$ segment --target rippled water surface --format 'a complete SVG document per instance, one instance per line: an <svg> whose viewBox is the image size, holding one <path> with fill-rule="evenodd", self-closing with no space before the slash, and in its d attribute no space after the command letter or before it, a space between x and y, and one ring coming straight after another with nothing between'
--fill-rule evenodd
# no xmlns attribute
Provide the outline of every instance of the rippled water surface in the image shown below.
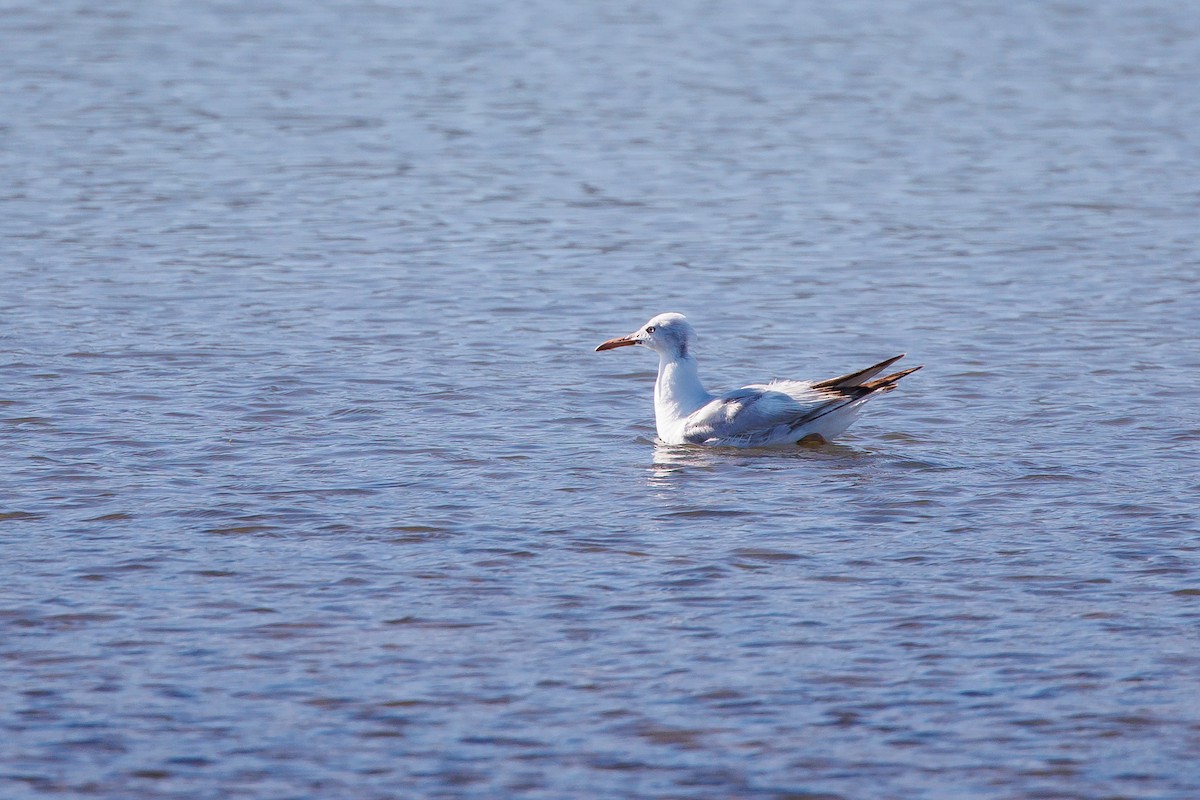
<svg viewBox="0 0 1200 800"><path fill-rule="evenodd" d="M1200 798L1200 257L1200 8L1190 2L530 2L16 3L0 5L0 544L0 797L143 798ZM712 389L771 377L826 378L903 351L925 366L831 446L760 452L661 447L654 442L649 353L591 349L667 309L688 313L702 335L697 356Z"/></svg>

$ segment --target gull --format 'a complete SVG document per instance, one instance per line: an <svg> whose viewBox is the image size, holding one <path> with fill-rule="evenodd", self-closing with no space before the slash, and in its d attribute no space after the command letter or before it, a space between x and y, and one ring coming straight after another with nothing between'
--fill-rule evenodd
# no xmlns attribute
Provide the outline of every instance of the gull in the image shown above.
<svg viewBox="0 0 1200 800"><path fill-rule="evenodd" d="M692 348L696 332L681 313L663 313L652 318L640 329L628 335L607 340L595 348L597 352L628 346L645 346L658 353L659 365L654 394L657 435L666 444L694 444L714 446L763 447L825 442L840 434L857 418L864 404L875 396L893 390L899 380L922 367L917 366L871 380L905 355L901 354L854 373L821 381L776 380L766 384L751 384L716 396L706 391L700 381Z"/></svg>

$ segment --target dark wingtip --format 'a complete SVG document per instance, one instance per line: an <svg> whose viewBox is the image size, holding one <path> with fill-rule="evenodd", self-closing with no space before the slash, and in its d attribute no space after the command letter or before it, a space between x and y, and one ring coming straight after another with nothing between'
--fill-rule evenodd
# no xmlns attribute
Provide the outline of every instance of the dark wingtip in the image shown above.
<svg viewBox="0 0 1200 800"><path fill-rule="evenodd" d="M868 390L868 392L881 391L886 391L894 388L897 382L903 378L923 368L924 365L918 365L891 374L867 383L862 384L860 388Z"/></svg>
<svg viewBox="0 0 1200 800"><path fill-rule="evenodd" d="M814 389L850 389L865 385L865 381L882 371L892 364L903 358L907 354L903 353L894 357L885 360L859 371L818 382L813 384Z"/></svg>

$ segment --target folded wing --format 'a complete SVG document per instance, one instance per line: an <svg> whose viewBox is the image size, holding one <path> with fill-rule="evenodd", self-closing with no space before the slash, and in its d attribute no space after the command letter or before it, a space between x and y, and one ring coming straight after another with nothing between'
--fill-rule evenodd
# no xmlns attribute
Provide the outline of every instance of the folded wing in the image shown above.
<svg viewBox="0 0 1200 800"><path fill-rule="evenodd" d="M722 395L692 414L685 425L684 434L686 441L698 444L726 443L747 446L774 444L803 435L805 429L816 424L824 417L857 406L873 395L890 391L900 379L921 368L917 366L870 380L901 358L903 354L856 372L819 382L785 381L750 385Z"/></svg>

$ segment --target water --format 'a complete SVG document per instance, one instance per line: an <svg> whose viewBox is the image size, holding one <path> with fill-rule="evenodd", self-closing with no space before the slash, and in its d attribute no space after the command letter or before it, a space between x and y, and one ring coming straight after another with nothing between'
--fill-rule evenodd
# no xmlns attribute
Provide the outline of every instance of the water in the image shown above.
<svg viewBox="0 0 1200 800"><path fill-rule="evenodd" d="M16 3L0 9L0 271L0 538L1 796L131 798L662 797L683 798L1192 798L1200 796L1200 493L1198 214L1200 207L1200 10L1188 2L543 3ZM715 452L654 444L650 356L590 351L666 309L687 312L702 336L697 355L711 389L772 377L827 378L903 351L925 366L832 446L784 452Z"/></svg>

